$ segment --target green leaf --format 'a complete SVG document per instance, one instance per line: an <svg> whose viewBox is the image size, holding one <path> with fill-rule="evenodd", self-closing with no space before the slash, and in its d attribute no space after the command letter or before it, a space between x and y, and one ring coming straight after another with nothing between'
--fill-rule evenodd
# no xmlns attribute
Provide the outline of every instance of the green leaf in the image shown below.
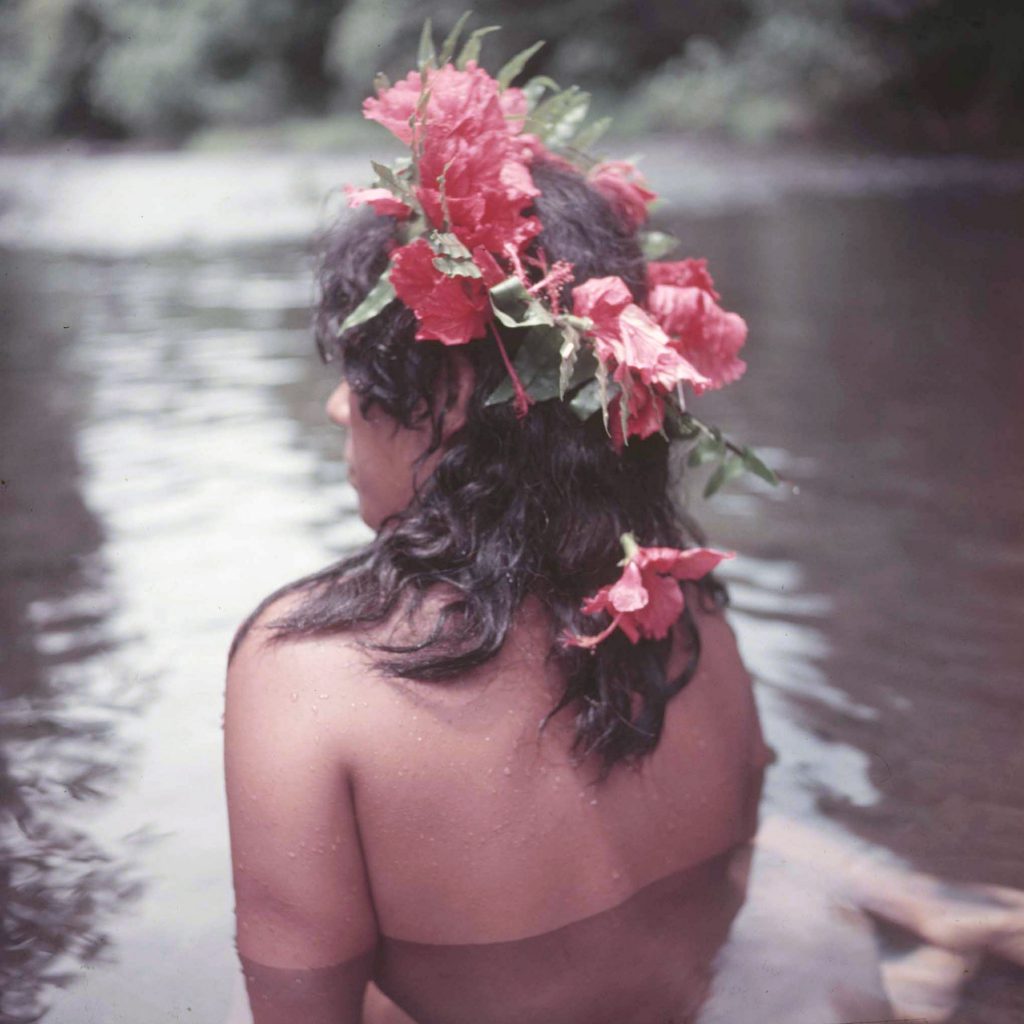
<svg viewBox="0 0 1024 1024"><path fill-rule="evenodd" d="M572 140L570 147L584 153L589 152L604 135L613 122L611 117L603 117L584 128L580 130Z"/></svg>
<svg viewBox="0 0 1024 1024"><path fill-rule="evenodd" d="M506 376L502 382L497 386L485 400L485 406L489 406L503 404L510 401L514 398L516 393L510 377Z"/></svg>
<svg viewBox="0 0 1024 1024"><path fill-rule="evenodd" d="M559 351L561 361L559 371L559 397L563 398L569 386L570 381L574 372L580 347L580 332L570 324L562 323L560 327L562 335L562 341Z"/></svg>
<svg viewBox="0 0 1024 1024"><path fill-rule="evenodd" d="M397 296L389 277L389 268L382 275L361 303L348 315L339 328L339 335L374 318Z"/></svg>
<svg viewBox="0 0 1024 1024"><path fill-rule="evenodd" d="M432 250L438 255L432 261L435 268L450 277L481 278L481 273L474 261L471 253L458 237L450 233L431 231L427 237Z"/></svg>
<svg viewBox="0 0 1024 1024"><path fill-rule="evenodd" d="M727 450L722 440L709 433L704 433L690 452L687 460L689 466L696 467L723 458Z"/></svg>
<svg viewBox="0 0 1024 1024"><path fill-rule="evenodd" d="M570 401L570 408L580 420L586 421L601 408L601 388L595 377L585 384Z"/></svg>
<svg viewBox="0 0 1024 1024"><path fill-rule="evenodd" d="M664 232L651 230L642 232L640 236L640 242L644 257L648 260L658 260L678 247L680 243L676 238Z"/></svg>
<svg viewBox="0 0 1024 1024"><path fill-rule="evenodd" d="M523 361L522 369L516 368L527 394L534 400L539 402L559 397L559 375L561 359L559 351L561 332L552 327L536 327L530 329L516 357Z"/></svg>
<svg viewBox="0 0 1024 1024"><path fill-rule="evenodd" d="M488 26L476 30L471 33L459 54L456 65L459 70L464 70L469 61L478 61L480 56L481 42L485 36L500 29L500 26Z"/></svg>
<svg viewBox="0 0 1024 1024"><path fill-rule="evenodd" d="M432 95L432 89L428 84L427 67L420 69L420 94L413 113L410 117L408 122L413 136L412 159L415 166L421 156L422 144L422 137L417 139L417 127L421 122L425 122L427 108Z"/></svg>
<svg viewBox="0 0 1024 1024"><path fill-rule="evenodd" d="M437 256L432 261L434 267L448 277L480 278L482 276L479 269L472 260L466 261L456 259L446 256Z"/></svg>
<svg viewBox="0 0 1024 1024"><path fill-rule="evenodd" d="M609 379L607 367L604 362L598 359L595 374L595 379L598 385L599 393L600 405L604 426L607 433L609 429L608 411L609 397Z"/></svg>
<svg viewBox="0 0 1024 1024"><path fill-rule="evenodd" d="M689 413L681 411L674 402L668 402L665 408L665 417L663 427L663 432L668 439L673 440L692 441L698 438L702 432Z"/></svg>
<svg viewBox="0 0 1024 1024"><path fill-rule="evenodd" d="M696 468L709 462L714 461L720 457L719 453L698 443L690 450L687 460L687 465L692 468Z"/></svg>
<svg viewBox="0 0 1024 1024"><path fill-rule="evenodd" d="M429 233L428 240L431 247L437 254L452 257L458 259L472 259L472 253L455 234L433 231Z"/></svg>
<svg viewBox="0 0 1024 1024"><path fill-rule="evenodd" d="M498 320L507 327L518 328L533 326L553 326L555 321L552 315L539 300L530 295L521 282L516 277L511 277L490 288L490 298L492 307Z"/></svg>
<svg viewBox="0 0 1024 1024"><path fill-rule="evenodd" d="M574 135L585 118L589 107L590 95L574 85L550 97L538 105L528 116L525 123L525 130L541 137L544 141L554 145L567 143Z"/></svg>
<svg viewBox="0 0 1024 1024"><path fill-rule="evenodd" d="M532 111L539 102L545 91L549 90L556 93L560 91L558 83L548 76L540 75L531 78L522 88L527 100L528 109Z"/></svg>
<svg viewBox="0 0 1024 1024"><path fill-rule="evenodd" d="M414 209L419 209L419 204L409 184L401 179L392 168L376 161L371 161L371 165L376 173L379 183L390 191L399 199L407 205Z"/></svg>
<svg viewBox="0 0 1024 1024"><path fill-rule="evenodd" d="M624 444L628 445L628 439L629 435L628 431L629 411L631 386L629 374L626 374L621 382L622 392L620 399L619 410L621 431Z"/></svg>
<svg viewBox="0 0 1024 1024"><path fill-rule="evenodd" d="M574 328L581 334L585 334L593 330L594 326L594 322L591 318L578 316L570 313L562 313L559 318L559 322L566 324Z"/></svg>
<svg viewBox="0 0 1024 1024"><path fill-rule="evenodd" d="M598 361L589 349L583 348L578 355L575 368L568 382L567 391L576 388L595 377Z"/></svg>
<svg viewBox="0 0 1024 1024"><path fill-rule="evenodd" d="M500 70L497 76L497 80L502 91L508 88L517 76L521 74L529 60L545 45L545 41L539 41L512 57Z"/></svg>
<svg viewBox="0 0 1024 1024"><path fill-rule="evenodd" d="M465 11L460 17L448 35L444 40L439 54L437 58L437 66L442 67L450 62L461 34L468 20L472 16L472 11Z"/></svg>
<svg viewBox="0 0 1024 1024"><path fill-rule="evenodd" d="M415 127L416 122L424 118L432 93L432 89L426 84L427 78L426 73L421 73L421 91L413 114L410 120L410 124Z"/></svg>
<svg viewBox="0 0 1024 1024"><path fill-rule="evenodd" d="M623 550L624 556L623 560L618 563L621 566L625 566L639 554L639 546L634 534L630 531L621 535L620 540Z"/></svg>
<svg viewBox="0 0 1024 1024"><path fill-rule="evenodd" d="M423 25L418 46L418 67L422 71L429 66L436 66L436 53L433 40L431 20L428 16Z"/></svg>
<svg viewBox="0 0 1024 1024"><path fill-rule="evenodd" d="M559 395L558 384L560 359L559 348L561 333L557 328L550 326L532 327L524 336L513 360L513 366L522 385L529 397L538 402L554 398ZM516 392L509 376L487 398L485 405L493 405L512 400Z"/></svg>
<svg viewBox="0 0 1024 1024"><path fill-rule="evenodd" d="M748 447L744 447L742 455L742 461L744 468L757 476L766 482L774 486L778 485L779 481L778 476Z"/></svg>
<svg viewBox="0 0 1024 1024"><path fill-rule="evenodd" d="M730 456L719 465L709 479L703 493L704 499L709 499L723 486L742 472L744 468L743 460L735 456Z"/></svg>

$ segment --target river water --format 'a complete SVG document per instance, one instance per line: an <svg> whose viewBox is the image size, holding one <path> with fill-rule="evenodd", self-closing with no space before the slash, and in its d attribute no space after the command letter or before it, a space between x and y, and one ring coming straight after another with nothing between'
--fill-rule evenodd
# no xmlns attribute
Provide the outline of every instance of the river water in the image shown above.
<svg viewBox="0 0 1024 1024"><path fill-rule="evenodd" d="M340 458L341 439L321 413L333 377L315 360L308 329L312 291L307 243L332 183L365 177L362 159L69 156L0 160L0 645L0 836L4 938L0 1020L84 1024L221 1020L235 973L219 742L224 655L234 627L264 593L365 540ZM769 778L766 813L795 819L850 846L944 879L1024 887L1024 287L1024 174L1018 165L709 156L655 146L648 173L676 201L659 215L691 254L708 256L726 303L750 323L747 380L703 403L705 413L757 447L787 482L776 490L742 480L697 512L715 543L741 552L725 571L744 654L756 676L767 735L781 755ZM988 1024L1024 1020L1021 970L993 957L965 987L955 1021Z"/></svg>

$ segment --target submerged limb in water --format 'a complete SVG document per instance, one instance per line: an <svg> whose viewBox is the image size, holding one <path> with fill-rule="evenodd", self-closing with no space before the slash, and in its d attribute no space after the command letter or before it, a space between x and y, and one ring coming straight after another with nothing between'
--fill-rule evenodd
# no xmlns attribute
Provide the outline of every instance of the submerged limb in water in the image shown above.
<svg viewBox="0 0 1024 1024"><path fill-rule="evenodd" d="M869 928L871 918L895 925L919 939L922 944L905 954L880 959L881 978L896 1016L927 1020L931 1024L949 1020L955 1014L963 986L972 978L984 955L995 955L1024 966L1024 892L1000 886L950 883L911 869L877 851L867 851L797 822L776 818L765 819L757 838L758 848L781 858L792 869L797 868L810 885L826 888L863 917L863 928Z"/></svg>

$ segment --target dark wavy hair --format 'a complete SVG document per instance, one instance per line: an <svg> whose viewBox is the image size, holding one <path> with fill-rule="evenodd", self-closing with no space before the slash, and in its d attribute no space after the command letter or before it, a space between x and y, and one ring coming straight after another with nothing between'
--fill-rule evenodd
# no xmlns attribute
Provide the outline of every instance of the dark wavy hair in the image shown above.
<svg viewBox="0 0 1024 1024"><path fill-rule="evenodd" d="M471 361L477 379L465 426L445 444L437 467L406 509L389 519L364 549L271 595L241 628L235 645L262 609L285 594L301 594L297 607L271 624L275 642L381 624L397 614L411 619L429 593L450 595L424 633L403 644L364 639L381 670L395 677L443 682L487 662L501 650L518 608L528 595L540 600L550 616L551 654L565 678L564 692L548 717L568 707L575 716L575 753L598 756L602 777L618 762L640 759L658 745L668 701L694 676L700 655L700 636L689 610L682 617L690 655L680 675L667 676L670 640L631 642L618 630L591 652L563 643L564 631L591 635L606 624L580 612L583 599L619 576L620 535L631 531L642 546L682 546L702 538L675 507L670 494L669 442L658 434L614 451L599 415L582 423L564 401L538 402L520 419L511 404L487 405L485 400L506 374L495 343L484 339L461 348ZM440 447L444 410L453 400L450 350L439 343L414 341L415 318L395 300L378 317L339 336L338 326L383 273L396 240L396 222L370 215L352 217L326 236L320 252L321 297L315 323L317 344L325 360L340 357L344 373L364 413L376 405L405 428L431 421L434 452ZM625 228L610 205L575 172L553 164L539 164L532 173L541 192L534 205L544 227L535 244L549 260L571 262L577 283L592 277L619 275L641 302L646 292L646 265L635 235ZM702 602L719 606L726 602L723 586L709 577L698 585Z"/></svg>

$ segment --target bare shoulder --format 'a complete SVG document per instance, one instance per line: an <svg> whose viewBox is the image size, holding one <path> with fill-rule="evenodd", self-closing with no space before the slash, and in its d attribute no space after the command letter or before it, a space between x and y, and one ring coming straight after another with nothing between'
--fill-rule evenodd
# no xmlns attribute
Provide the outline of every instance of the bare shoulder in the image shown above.
<svg viewBox="0 0 1024 1024"><path fill-rule="evenodd" d="M263 731L271 720L277 733L286 730L294 743L324 757L349 761L358 744L359 735L368 729L373 695L379 691L370 657L362 646L358 632L344 632L321 637L284 637L275 625L297 607L302 597L290 594L267 605L250 621L233 649L228 666L226 692L226 724L229 728L241 722Z"/></svg>
<svg viewBox="0 0 1024 1024"><path fill-rule="evenodd" d="M693 616L700 637L700 655L697 673L693 681L679 696L680 713L690 714L699 713L727 728L738 740L737 754L742 750L747 752L743 760L761 764L765 761L765 748L754 691L754 681L741 656L738 640L725 609L705 600L695 587L687 586L686 591L687 605ZM681 666L691 649L684 641L674 645L672 657L677 666Z"/></svg>
<svg viewBox="0 0 1024 1024"><path fill-rule="evenodd" d="M228 667L224 724L224 761L240 954L244 960L257 1023L296 1019L294 1006L287 1016L279 983L282 969L299 979L309 977L309 971L331 968L331 985L305 985L307 1002L323 989L315 1014L308 1006L298 1015L310 1019L355 1020L369 972L369 953L377 943L377 928L358 836L353 795L354 751L358 749L359 717L348 709L362 670L362 653L348 637L294 640L279 635L272 625L289 607L275 602L260 611L238 642Z"/></svg>

